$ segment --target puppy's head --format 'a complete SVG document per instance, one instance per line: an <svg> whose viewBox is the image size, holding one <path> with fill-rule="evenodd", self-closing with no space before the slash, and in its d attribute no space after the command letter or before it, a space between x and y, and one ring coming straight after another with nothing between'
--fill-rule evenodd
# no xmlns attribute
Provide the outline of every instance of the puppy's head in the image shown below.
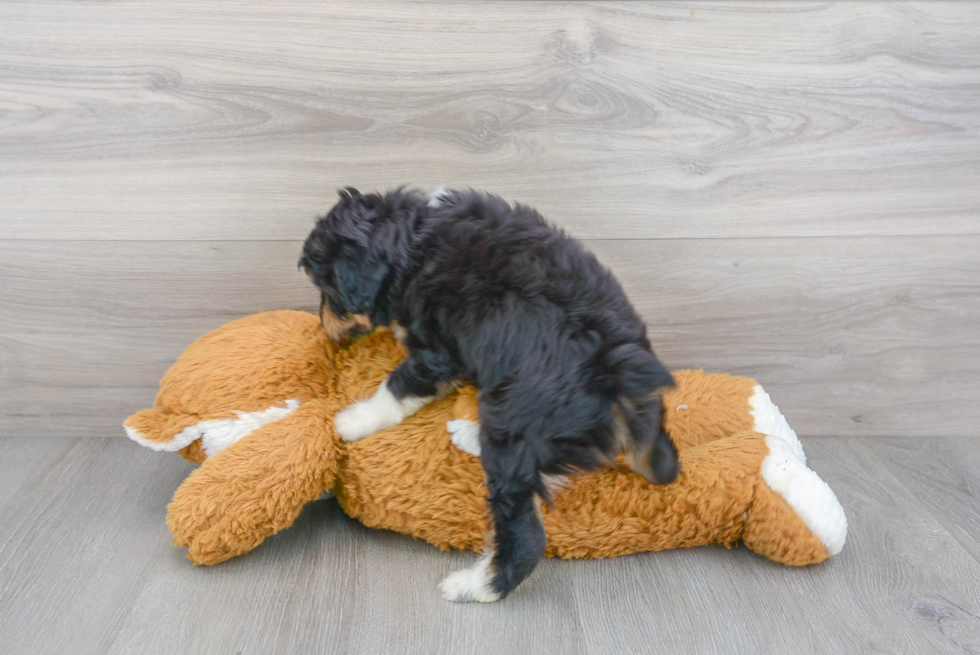
<svg viewBox="0 0 980 655"><path fill-rule="evenodd" d="M378 196L363 196L356 189L346 188L339 192L339 200L327 215L320 218L304 244L299 266L304 270L321 293L320 318L325 331L330 338L338 341L370 330L371 322L368 317L374 308L390 268L382 251L374 243L374 225L378 216Z"/></svg>

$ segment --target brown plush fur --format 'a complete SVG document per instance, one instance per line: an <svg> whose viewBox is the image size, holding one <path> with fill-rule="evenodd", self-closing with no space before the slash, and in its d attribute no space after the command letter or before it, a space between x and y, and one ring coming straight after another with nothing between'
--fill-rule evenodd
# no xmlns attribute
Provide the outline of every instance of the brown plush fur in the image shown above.
<svg viewBox="0 0 980 655"><path fill-rule="evenodd" d="M357 442L342 442L332 429L333 412L369 395L405 355L391 333L383 329L342 347L326 339L315 315L283 311L254 315L228 324L194 342L163 379L155 408L134 414L125 423L148 442L167 443L183 429L205 420L236 417L236 411L259 412L293 398L303 403L291 414L256 429L209 459L197 441L179 451L185 458L201 464L178 489L168 509L168 523L176 545L188 547L188 557L197 564L215 564L252 550L270 535L290 526L305 505L332 489L344 510L368 526L394 530L426 540L442 549L481 549L487 533L486 492L479 460L452 445L445 421L457 418L477 419L476 390L467 386L426 407L397 426ZM548 540L547 555L565 558L590 558L742 540L749 548L775 561L793 565L817 563L830 555L790 506L764 483L759 467L769 451L763 435L753 432L748 400L755 382L747 378L690 371L675 373L677 386L664 395L666 426L680 453L681 471L676 483L655 487L622 465L571 478L554 496L554 505L542 509Z"/></svg>

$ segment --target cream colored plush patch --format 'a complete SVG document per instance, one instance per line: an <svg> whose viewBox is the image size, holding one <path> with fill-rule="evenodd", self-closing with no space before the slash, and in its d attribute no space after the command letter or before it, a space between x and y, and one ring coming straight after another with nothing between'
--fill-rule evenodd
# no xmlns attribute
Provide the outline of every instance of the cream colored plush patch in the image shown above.
<svg viewBox="0 0 980 655"><path fill-rule="evenodd" d="M202 421L184 429L168 442L157 442L146 440L135 430L128 426L124 427L129 438L156 451L177 452L199 438L207 455L211 457L233 444L254 430L270 422L277 420L294 412L300 405L300 401L295 399L287 399L282 406L272 406L265 410L256 412L247 412L235 411L235 418Z"/></svg>
<svg viewBox="0 0 980 655"><path fill-rule="evenodd" d="M755 422L754 431L764 434L777 436L787 444L799 460L805 465L806 457L801 444L797 436L768 394L761 385L756 384L753 388L753 393L749 399L751 414Z"/></svg>
<svg viewBox="0 0 980 655"><path fill-rule="evenodd" d="M293 399L287 399L283 406L273 406L263 411L255 412L236 412L236 418L219 420L205 421L185 429L182 433L192 431L200 435L205 452L210 457L236 442L254 430L266 424L284 417L294 412L300 405L300 401Z"/></svg>
<svg viewBox="0 0 980 655"><path fill-rule="evenodd" d="M144 438L141 433L128 425L124 425L124 430L129 438L139 444L158 452L176 452L188 446L200 436L198 435L185 434L186 429L169 441L154 441Z"/></svg>
<svg viewBox="0 0 980 655"><path fill-rule="evenodd" d="M456 420L447 421L446 426L451 435L451 442L458 448L463 451L476 457L480 457L481 451L479 440L480 426L478 422L471 421L463 419L454 419Z"/></svg>
<svg viewBox="0 0 980 655"><path fill-rule="evenodd" d="M778 436L766 435L765 440L770 452L763 461L761 473L767 485L784 499L825 547L831 556L838 554L844 546L847 530L847 520L843 509L831 488L814 472L807 467L796 454L792 446Z"/></svg>

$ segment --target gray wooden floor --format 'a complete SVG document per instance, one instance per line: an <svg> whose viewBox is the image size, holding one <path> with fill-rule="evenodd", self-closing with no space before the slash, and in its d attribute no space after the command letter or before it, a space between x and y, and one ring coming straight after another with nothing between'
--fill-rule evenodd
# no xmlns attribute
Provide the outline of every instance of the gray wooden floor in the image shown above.
<svg viewBox="0 0 980 655"><path fill-rule="evenodd" d="M472 554L447 554L400 535L367 529L343 515L333 500L310 505L296 525L248 555L212 568L194 568L171 543L163 520L166 502L192 467L175 457L159 454L118 439L32 439L0 438L5 457L0 462L0 651L5 654L256 653L590 653L980 653L980 439L814 438L803 440L812 465L834 488L850 517L850 533L843 553L823 565L797 570L769 563L743 548L709 548L640 555L605 561L546 561L512 597L491 606L446 604L435 590L440 577L472 560Z"/></svg>

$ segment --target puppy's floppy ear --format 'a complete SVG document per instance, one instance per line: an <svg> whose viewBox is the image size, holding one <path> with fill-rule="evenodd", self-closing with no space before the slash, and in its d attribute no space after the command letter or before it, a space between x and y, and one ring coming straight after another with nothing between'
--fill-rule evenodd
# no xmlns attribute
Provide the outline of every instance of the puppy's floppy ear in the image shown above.
<svg viewBox="0 0 980 655"><path fill-rule="evenodd" d="M341 301L348 312L355 314L370 314L374 307L376 299L381 290L382 285L389 271L389 266L384 262L370 255L366 255L356 262L344 257L337 260L334 267L334 282L339 292Z"/></svg>
<svg viewBox="0 0 980 655"><path fill-rule="evenodd" d="M349 186L338 190L338 195L341 200L345 200L358 198L363 197L359 190L353 187Z"/></svg>
<svg viewBox="0 0 980 655"><path fill-rule="evenodd" d="M612 374L619 394L635 402L640 401L661 389L674 386L673 377L653 353L634 343L628 343L612 349L606 356L606 365Z"/></svg>
<svg viewBox="0 0 980 655"><path fill-rule="evenodd" d="M328 216L326 220L332 235L336 238L361 248L367 248L370 243L370 236L374 223L378 216L378 209L375 202L372 202L372 197L365 197L356 188L348 187L338 191L340 200Z"/></svg>

